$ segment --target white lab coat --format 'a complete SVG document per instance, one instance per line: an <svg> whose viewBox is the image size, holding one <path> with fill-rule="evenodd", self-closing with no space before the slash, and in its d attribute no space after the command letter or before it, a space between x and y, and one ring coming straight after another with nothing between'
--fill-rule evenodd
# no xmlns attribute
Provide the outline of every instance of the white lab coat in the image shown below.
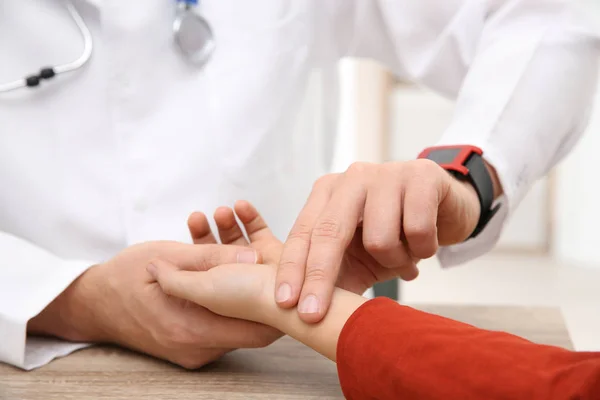
<svg viewBox="0 0 600 400"><path fill-rule="evenodd" d="M484 253L495 244L509 210L517 206L527 189L571 148L586 124L597 73L598 40L561 0L466 1L408 0L203 0L203 12L213 26L218 41L216 54L204 72L186 65L172 47L173 0L81 0L76 3L96 40L92 61L82 70L57 79L36 92L26 90L0 96L0 360L30 370L84 345L26 337L26 323L90 266L108 259L130 244L155 239L189 240L185 222L191 210L211 211L216 207L243 198L254 202L280 237L284 238L316 178L327 172L332 155L337 106L336 63L344 56L370 57L386 64L402 79L417 81L458 100L455 118L440 142L481 146L488 160L496 167L505 190L504 207L479 239L439 252L444 265L452 265ZM9 81L44 66L76 59L83 44L66 10L58 0L8 0L0 3L0 82Z"/></svg>

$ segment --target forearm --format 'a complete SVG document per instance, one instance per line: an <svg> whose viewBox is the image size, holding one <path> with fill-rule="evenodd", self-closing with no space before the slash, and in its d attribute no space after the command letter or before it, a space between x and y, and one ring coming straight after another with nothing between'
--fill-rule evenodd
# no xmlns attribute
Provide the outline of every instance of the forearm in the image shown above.
<svg viewBox="0 0 600 400"><path fill-rule="evenodd" d="M369 299L363 297L341 289L336 287L330 308L325 318L319 324L307 324L301 320L296 309L283 309L277 306L274 300L264 307L265 312L263 320L261 322L274 327L315 350L331 360L336 361L336 352L339 336L346 322L357 309Z"/></svg>
<svg viewBox="0 0 600 400"><path fill-rule="evenodd" d="M481 399L499 399L530 400L579 398L584 399L596 399L600 389L600 353L579 353L549 346L538 345L510 334L485 330L400 305L388 299L380 298L367 302L351 316L339 337L337 360L341 384L347 399L377 398L382 399Z"/></svg>

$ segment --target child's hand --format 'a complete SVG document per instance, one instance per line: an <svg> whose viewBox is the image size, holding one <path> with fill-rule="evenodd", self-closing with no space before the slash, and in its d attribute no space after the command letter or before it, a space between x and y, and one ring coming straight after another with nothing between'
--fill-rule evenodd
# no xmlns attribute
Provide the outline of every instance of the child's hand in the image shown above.
<svg viewBox="0 0 600 400"><path fill-rule="evenodd" d="M148 267L148 271L157 281L166 294L190 301L206 308L219 315L263 323L268 323L268 315L266 311L275 306L272 294L274 287L276 270L273 266L261 264L236 264L222 265L206 271L188 271L180 270L175 266L163 260L157 260Z"/></svg>
<svg viewBox="0 0 600 400"><path fill-rule="evenodd" d="M272 294L275 281L275 266L279 260L282 244L274 236L256 209L249 202L238 202L235 206L236 213L243 224L251 243L246 240L231 209L223 207L218 209L215 214L215 219L222 244L250 245L260 251L265 262L272 265L252 264L240 264L222 265L204 272L198 271L183 271L163 260L156 260L148 269L166 294L191 301L221 315L264 323L268 323L266 310L275 306ZM207 243L215 240L211 233L205 215L196 212L190 219L189 225L195 243Z"/></svg>

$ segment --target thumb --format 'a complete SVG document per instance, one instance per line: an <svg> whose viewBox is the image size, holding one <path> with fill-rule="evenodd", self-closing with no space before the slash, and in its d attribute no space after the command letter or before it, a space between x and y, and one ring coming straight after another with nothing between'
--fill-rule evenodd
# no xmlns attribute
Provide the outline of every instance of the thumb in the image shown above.
<svg viewBox="0 0 600 400"><path fill-rule="evenodd" d="M165 258L178 268L183 270L194 271L205 271L220 265L236 263L253 264L261 263L262 259L261 254L256 250L249 247L241 246L214 244L202 244L198 245L186 244L177 244L177 246L172 247L168 253L164 253L158 256Z"/></svg>
<svg viewBox="0 0 600 400"><path fill-rule="evenodd" d="M201 271L191 271L179 270L174 264L160 259L155 259L146 268L151 277L157 282L165 294L193 302L202 306L209 306L210 300L215 298L214 291L211 278L209 273Z"/></svg>

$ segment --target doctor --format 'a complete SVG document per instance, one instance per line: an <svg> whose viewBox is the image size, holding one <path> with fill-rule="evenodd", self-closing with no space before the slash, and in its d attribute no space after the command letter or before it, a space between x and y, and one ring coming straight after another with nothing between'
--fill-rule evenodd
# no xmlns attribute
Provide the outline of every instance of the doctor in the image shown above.
<svg viewBox="0 0 600 400"><path fill-rule="evenodd" d="M359 294L376 282L395 275L414 279L418 259L438 253L445 266L473 258L492 247L510 210L517 206L525 191L571 148L585 128L597 72L598 41L565 3L554 0L467 1L275 0L238 1L226 0L177 5L175 0L76 0L75 13L60 0L13 0L0 4L0 118L0 360L29 370L94 342L116 343L194 369L236 348L266 346L282 334L263 325L226 318L164 295L145 270L152 258L163 257L186 269L203 269L229 262L260 262L260 255L243 247L213 245L207 220L196 213L188 220L195 246L184 221L193 209L210 210L244 197L261 209L279 237L289 236L278 273L277 299L284 308L297 304L305 321L316 322L326 313L334 282ZM420 82L458 100L455 118L436 148L425 150L422 160L384 165L356 165L346 173L315 180L328 172L336 127L336 63L344 56L370 57L387 64L400 78ZM179 26L176 12L201 12L206 21L191 19ZM18 78L51 65L25 81ZM439 145L460 145L450 151Z"/></svg>

